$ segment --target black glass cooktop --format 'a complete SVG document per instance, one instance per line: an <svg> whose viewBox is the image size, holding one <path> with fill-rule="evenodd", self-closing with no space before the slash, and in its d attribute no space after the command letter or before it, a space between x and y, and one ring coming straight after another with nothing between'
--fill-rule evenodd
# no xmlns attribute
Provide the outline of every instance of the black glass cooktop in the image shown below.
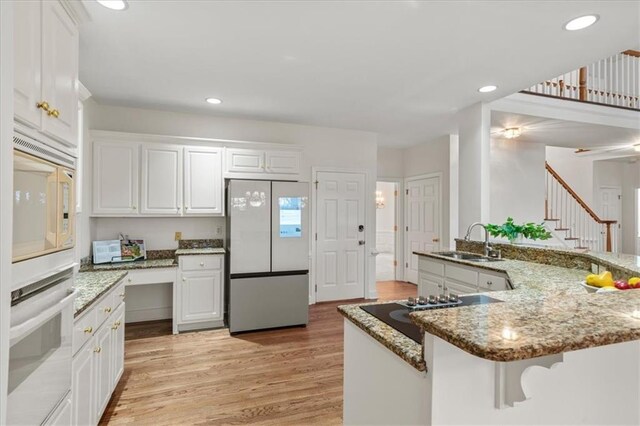
<svg viewBox="0 0 640 426"><path fill-rule="evenodd" d="M419 327L412 322L409 317L410 309L397 303L382 304L361 306L360 308L418 343L422 343L422 334ZM464 306L501 302L502 301L483 295L460 296L461 303L457 306L440 308L442 309L453 309Z"/></svg>

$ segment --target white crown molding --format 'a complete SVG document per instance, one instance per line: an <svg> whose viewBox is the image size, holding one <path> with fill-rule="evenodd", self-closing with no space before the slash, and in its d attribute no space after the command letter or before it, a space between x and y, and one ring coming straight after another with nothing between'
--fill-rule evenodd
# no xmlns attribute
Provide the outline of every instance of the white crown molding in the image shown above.
<svg viewBox="0 0 640 426"><path fill-rule="evenodd" d="M86 23L91 21L91 17L85 7L81 0L58 0L61 4L74 21L78 25Z"/></svg>

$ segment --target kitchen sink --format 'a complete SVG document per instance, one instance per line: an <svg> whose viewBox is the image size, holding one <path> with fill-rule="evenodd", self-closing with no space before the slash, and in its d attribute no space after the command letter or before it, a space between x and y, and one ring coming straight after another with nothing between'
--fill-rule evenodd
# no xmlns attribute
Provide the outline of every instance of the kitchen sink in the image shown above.
<svg viewBox="0 0 640 426"><path fill-rule="evenodd" d="M502 259L486 257L481 255L473 254L469 253L453 252L434 252L434 254L441 256L448 257L454 259L470 261L475 262L487 262L502 261Z"/></svg>

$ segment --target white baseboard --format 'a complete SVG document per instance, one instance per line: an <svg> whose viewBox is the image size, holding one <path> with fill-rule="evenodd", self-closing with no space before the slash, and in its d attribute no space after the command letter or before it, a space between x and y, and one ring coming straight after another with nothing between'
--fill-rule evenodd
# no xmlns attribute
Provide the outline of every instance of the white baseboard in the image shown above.
<svg viewBox="0 0 640 426"><path fill-rule="evenodd" d="M207 321L195 323L178 324L178 331L190 331L203 329L218 328L224 327L224 320L216 320L214 321Z"/></svg>
<svg viewBox="0 0 640 426"><path fill-rule="evenodd" d="M127 309L125 315L125 323L133 323L138 322L158 320L165 319L172 319L172 305L167 307L163 307L142 309L130 310Z"/></svg>

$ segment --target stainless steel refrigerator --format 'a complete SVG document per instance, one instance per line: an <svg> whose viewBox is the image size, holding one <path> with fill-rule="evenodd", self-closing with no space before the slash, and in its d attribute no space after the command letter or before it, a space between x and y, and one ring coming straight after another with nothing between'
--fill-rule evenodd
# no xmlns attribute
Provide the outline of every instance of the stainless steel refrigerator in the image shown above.
<svg viewBox="0 0 640 426"><path fill-rule="evenodd" d="M227 246L228 250L227 305L227 321L231 333L245 331L308 324L309 284L309 214L308 183L253 180L228 180L226 189L227 207Z"/></svg>

